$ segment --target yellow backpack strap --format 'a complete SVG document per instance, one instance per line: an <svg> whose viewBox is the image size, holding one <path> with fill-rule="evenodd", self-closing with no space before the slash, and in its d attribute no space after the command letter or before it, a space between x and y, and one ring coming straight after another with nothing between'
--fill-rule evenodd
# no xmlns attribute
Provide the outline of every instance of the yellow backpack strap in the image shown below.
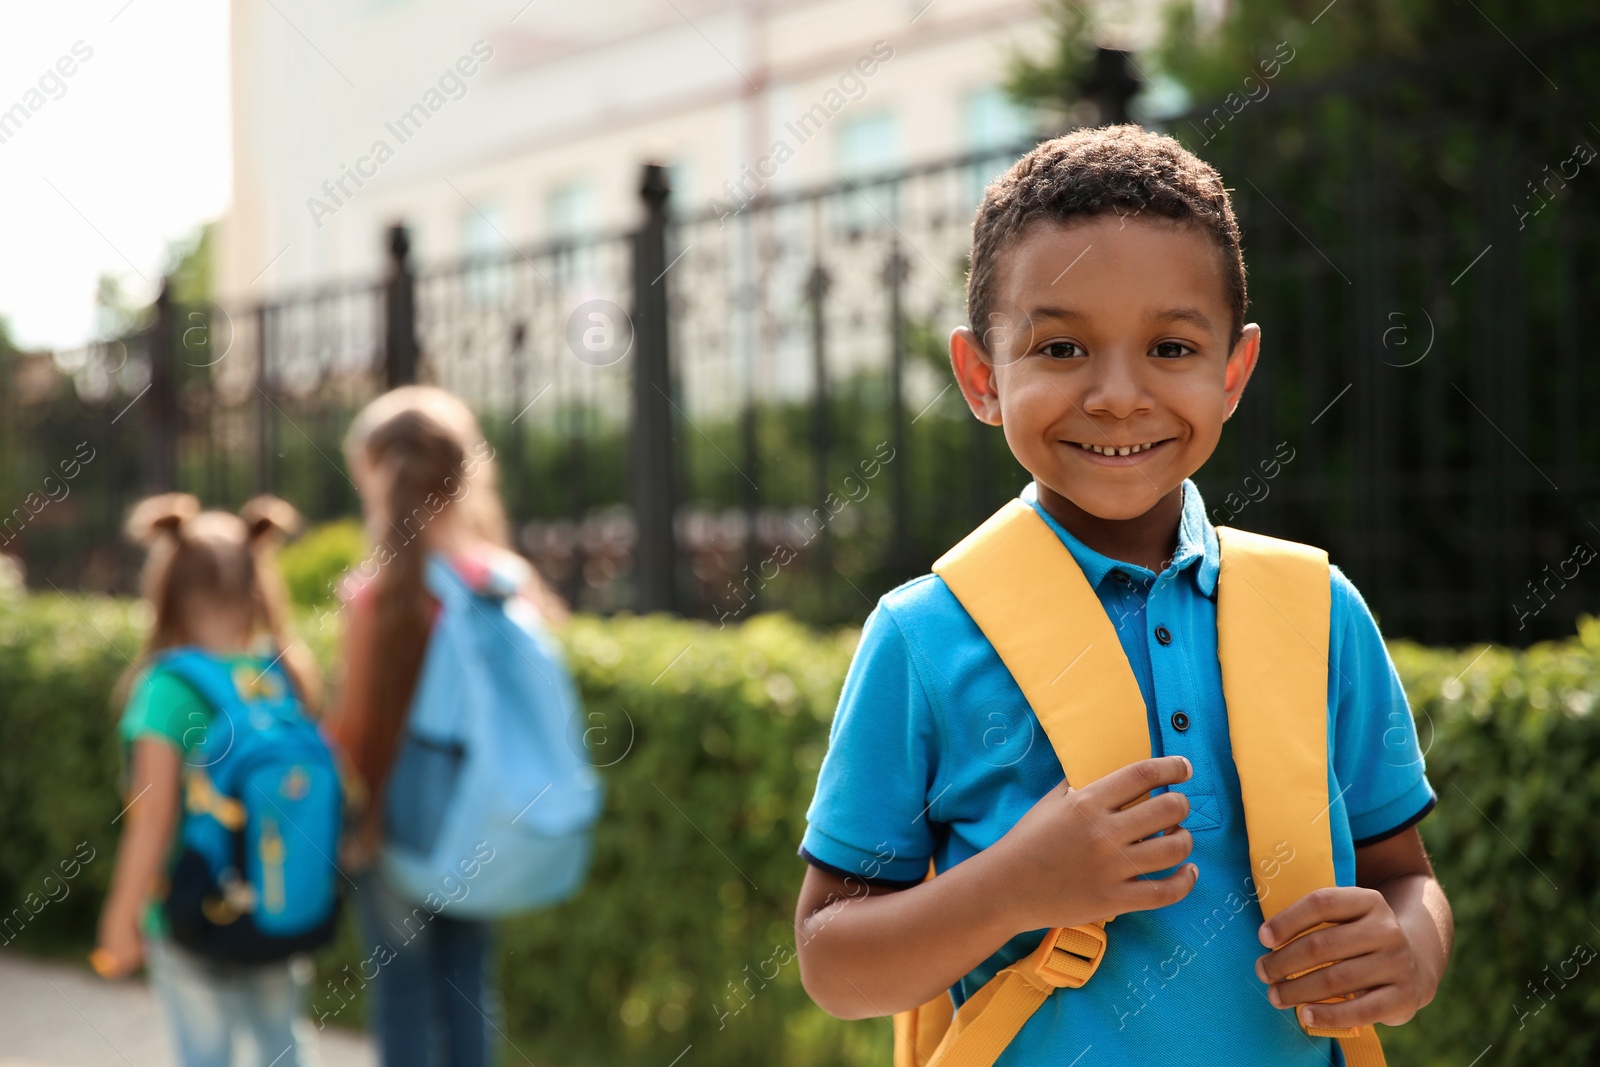
<svg viewBox="0 0 1600 1067"><path fill-rule="evenodd" d="M933 1052L943 1040L951 1024L955 1008L948 995L942 995L916 1008L896 1014L893 1022L895 1033L893 1067L928 1067Z"/></svg>
<svg viewBox="0 0 1600 1067"><path fill-rule="evenodd" d="M218 792L205 771L199 768L190 768L186 776L185 791L185 807L189 813L208 814L229 831L238 832L244 827L246 819L245 809L241 803Z"/></svg>
<svg viewBox="0 0 1600 1067"><path fill-rule="evenodd" d="M893 1019L894 1039L893 1067L927 1067L932 1053L941 1042L950 1026L954 1012L954 1005L946 993L916 1008L896 1014ZM924 881L934 877L937 871L931 859Z"/></svg>
<svg viewBox="0 0 1600 1067"><path fill-rule="evenodd" d="M934 569L987 637L1024 694L1073 787L1078 789L1132 762L1150 757L1150 744L1144 699L1111 621L1067 548L1029 505L1014 499L935 563ZM1055 989L1081 987L1093 974L1105 952L1104 922L1050 930L1034 953L997 973L950 1018L950 1000L945 996L896 1018L896 1067L989 1067Z"/></svg>
<svg viewBox="0 0 1600 1067"><path fill-rule="evenodd" d="M1335 885L1327 775L1327 695L1331 594L1328 556L1320 549L1226 527L1218 527L1221 561L1217 598L1218 652L1227 707L1230 742L1241 788L1253 876L1264 917L1268 920L1312 890ZM1345 1029L1305 1028L1310 1035L1338 1038L1349 1067L1382 1067L1385 1061L1373 1026Z"/></svg>
<svg viewBox="0 0 1600 1067"><path fill-rule="evenodd" d="M1151 754L1147 713L1141 691L1110 618L1065 545L1029 505L1015 498L937 561L933 568L979 626L1022 691L1061 763L1068 782L1077 789Z"/></svg>

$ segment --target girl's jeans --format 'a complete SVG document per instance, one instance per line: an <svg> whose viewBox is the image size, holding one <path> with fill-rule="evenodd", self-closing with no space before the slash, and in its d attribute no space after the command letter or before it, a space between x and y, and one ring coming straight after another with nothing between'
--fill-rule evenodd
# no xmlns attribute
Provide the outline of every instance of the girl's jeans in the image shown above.
<svg viewBox="0 0 1600 1067"><path fill-rule="evenodd" d="M257 1067L313 1067L305 1028L296 1024L311 977L310 959L298 959L276 964L244 966L222 965L203 959L163 938L147 941L147 963L155 991L170 1021L180 1067L232 1067L234 1036L248 1033L255 1048Z"/></svg>
<svg viewBox="0 0 1600 1067"><path fill-rule="evenodd" d="M489 922L452 919L446 913L434 914L425 906L407 903L392 892L375 869L357 877L356 900L361 917L363 959L360 968L363 979L374 972L372 1021L383 1067L489 1067L491 1046L489 1036L497 1009L487 973L491 930Z"/></svg>

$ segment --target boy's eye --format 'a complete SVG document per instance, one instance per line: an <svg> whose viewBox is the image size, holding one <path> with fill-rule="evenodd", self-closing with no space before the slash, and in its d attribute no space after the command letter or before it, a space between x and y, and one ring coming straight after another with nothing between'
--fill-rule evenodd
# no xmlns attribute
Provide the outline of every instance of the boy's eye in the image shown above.
<svg viewBox="0 0 1600 1067"><path fill-rule="evenodd" d="M1074 342L1065 341L1047 343L1040 351L1045 355L1053 359L1068 359L1086 355L1082 347Z"/></svg>
<svg viewBox="0 0 1600 1067"><path fill-rule="evenodd" d="M1176 341L1164 341L1156 344L1150 351L1150 355L1164 359L1177 359L1195 351L1192 347Z"/></svg>

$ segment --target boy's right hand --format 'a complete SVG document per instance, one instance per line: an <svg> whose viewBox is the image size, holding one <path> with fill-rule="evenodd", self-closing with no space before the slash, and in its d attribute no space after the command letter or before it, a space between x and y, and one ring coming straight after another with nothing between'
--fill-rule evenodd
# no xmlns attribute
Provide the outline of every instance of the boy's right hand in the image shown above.
<svg viewBox="0 0 1600 1067"><path fill-rule="evenodd" d="M1181 792L1171 791L1133 804L1153 789L1186 781L1193 772L1187 758L1172 756L1142 760L1120 769L1078 790L1064 783L1049 792L989 851L1002 867L997 871L1013 921L1009 924L1019 931L1081 925L1127 912L1160 908L1183 899L1197 882L1198 868L1191 863L1164 879L1139 877L1180 864L1192 850L1192 835L1179 825L1189 812L1189 802Z"/></svg>

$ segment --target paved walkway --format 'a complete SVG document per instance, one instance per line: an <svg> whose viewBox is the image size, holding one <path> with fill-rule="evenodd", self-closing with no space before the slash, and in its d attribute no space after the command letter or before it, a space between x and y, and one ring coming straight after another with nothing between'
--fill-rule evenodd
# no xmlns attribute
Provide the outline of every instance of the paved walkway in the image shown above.
<svg viewBox="0 0 1600 1067"><path fill-rule="evenodd" d="M170 1067L174 1063L155 1001L143 981L103 982L84 966L31 960L0 949L0 1067ZM318 1034L322 1067L376 1067L370 1042L356 1033L329 1029Z"/></svg>

